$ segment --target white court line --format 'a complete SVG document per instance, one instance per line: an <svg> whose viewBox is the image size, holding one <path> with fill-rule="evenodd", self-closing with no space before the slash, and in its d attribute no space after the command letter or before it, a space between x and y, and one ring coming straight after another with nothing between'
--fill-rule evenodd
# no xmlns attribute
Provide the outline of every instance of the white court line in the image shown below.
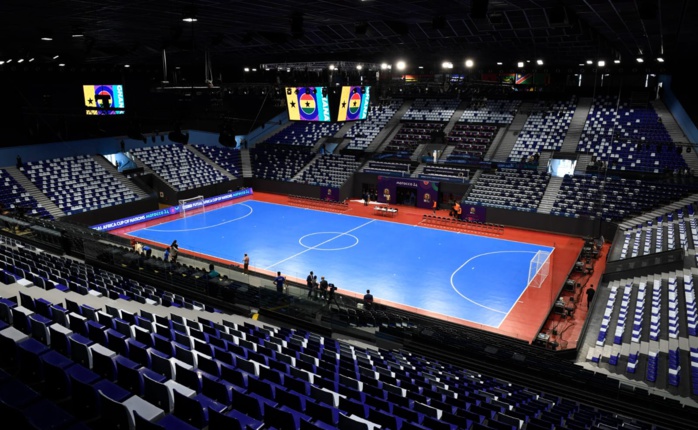
<svg viewBox="0 0 698 430"><path fill-rule="evenodd" d="M164 230L158 229L149 228L141 229L156 232L166 232L170 233L175 232L185 232L203 230L213 228L233 222L243 219L251 215L254 211L252 207L243 203L241 206L245 206L249 209L248 213L242 216L213 225L208 225L203 227L187 229ZM197 214L193 216L198 216L204 214L206 212ZM178 220L174 220L169 222L174 222Z"/></svg>
<svg viewBox="0 0 698 430"><path fill-rule="evenodd" d="M457 290L454 284L454 276L465 266L470 262L475 259L482 256L497 254L508 253L528 253L535 254L535 252L529 251L504 250L502 251L496 251L485 253L479 254L472 257L467 260L458 268L452 273L450 280L451 285L454 291L463 298L468 301L475 305L494 312L502 314L507 315L511 309L511 307L507 312L503 311L486 306L475 301L469 298ZM520 294L519 298L522 296ZM514 301L514 306L516 303Z"/></svg>
<svg viewBox="0 0 698 430"><path fill-rule="evenodd" d="M309 251L317 248L338 238L352 232L357 230L367 225L376 221L372 219L369 221L354 228L342 233L339 233L338 235L318 244L312 247L308 247L304 250L289 257L275 263L265 268L264 270L268 270L273 267L284 262L292 259Z"/></svg>

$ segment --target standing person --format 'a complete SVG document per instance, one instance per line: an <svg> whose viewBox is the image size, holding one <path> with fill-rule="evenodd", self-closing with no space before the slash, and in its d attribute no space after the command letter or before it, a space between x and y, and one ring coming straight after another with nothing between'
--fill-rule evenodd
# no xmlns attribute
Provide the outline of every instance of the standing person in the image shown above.
<svg viewBox="0 0 698 430"><path fill-rule="evenodd" d="M331 303L333 302L337 306L338 310L340 307L336 300L335 293L337 289L334 284L329 284L329 287L327 297L327 302L326 306L331 309Z"/></svg>
<svg viewBox="0 0 698 430"><path fill-rule="evenodd" d="M432 205L433 213L434 214L435 214L438 206L437 200L435 198Z"/></svg>
<svg viewBox="0 0 698 430"><path fill-rule="evenodd" d="M220 273L216 271L214 266L213 264L209 264L208 278L211 279L212 279L216 278L220 276Z"/></svg>
<svg viewBox="0 0 698 430"><path fill-rule="evenodd" d="M170 260L172 263L176 263L177 261L178 256L179 252L178 251L178 247L171 246L170 249L171 249L170 254Z"/></svg>
<svg viewBox="0 0 698 430"><path fill-rule="evenodd" d="M314 275L313 271L310 271L310 272L306 279L307 289L308 287L308 293L307 297L310 298L312 297L314 290Z"/></svg>
<svg viewBox="0 0 698 430"><path fill-rule="evenodd" d="M282 294L283 294L284 286L286 279L286 278L282 276L280 271L277 271L277 276L274 280L274 282L276 286L277 293Z"/></svg>
<svg viewBox="0 0 698 430"><path fill-rule="evenodd" d="M321 279L319 286L319 291L320 295L324 300L327 296L328 286L329 285L327 281L323 275Z"/></svg>
<svg viewBox="0 0 698 430"><path fill-rule="evenodd" d="M364 308L368 310L372 310L373 300L373 296L370 291L371 290L366 290L366 294L364 296L363 300Z"/></svg>
<svg viewBox="0 0 698 430"><path fill-rule="evenodd" d="M368 206L369 198L370 198L368 190L365 190L363 194L364 205L367 206Z"/></svg>
<svg viewBox="0 0 698 430"><path fill-rule="evenodd" d="M163 257L163 261L166 262L170 261L169 260L170 254L170 247L167 247L165 250Z"/></svg>
<svg viewBox="0 0 698 430"><path fill-rule="evenodd" d="M247 253L244 254L243 263L243 271L246 275L248 273L249 265L249 261L250 259Z"/></svg>
<svg viewBox="0 0 698 430"><path fill-rule="evenodd" d="M317 277L317 275L314 275L313 278L313 285L314 297L316 300L319 295L319 285Z"/></svg>
<svg viewBox="0 0 698 430"><path fill-rule="evenodd" d="M17 155L16 160L16 165L17 169L21 169L23 167L23 163L22 159L20 155Z"/></svg>
<svg viewBox="0 0 698 430"><path fill-rule="evenodd" d="M591 303L595 294L594 286L592 283L586 291L587 299L587 306L588 308Z"/></svg>

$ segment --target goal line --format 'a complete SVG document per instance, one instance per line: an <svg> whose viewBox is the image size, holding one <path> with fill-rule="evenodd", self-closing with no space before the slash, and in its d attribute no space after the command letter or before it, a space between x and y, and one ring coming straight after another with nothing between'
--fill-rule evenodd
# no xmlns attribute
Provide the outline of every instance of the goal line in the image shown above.
<svg viewBox="0 0 698 430"><path fill-rule="evenodd" d="M552 252L540 250L535 253L529 264L528 282L528 286L535 288L541 288L545 281L549 276L552 257Z"/></svg>
<svg viewBox="0 0 698 430"><path fill-rule="evenodd" d="M205 212L204 197L203 195L193 197L179 200L180 213L182 217L186 217L192 214L201 212Z"/></svg>

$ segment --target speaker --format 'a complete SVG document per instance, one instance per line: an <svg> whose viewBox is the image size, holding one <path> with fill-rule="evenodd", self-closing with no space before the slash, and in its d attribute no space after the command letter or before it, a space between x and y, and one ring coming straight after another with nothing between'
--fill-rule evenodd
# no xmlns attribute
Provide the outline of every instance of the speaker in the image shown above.
<svg viewBox="0 0 698 430"><path fill-rule="evenodd" d="M471 10L470 14L471 18L475 18L479 19L486 18L489 4L489 0L472 0L471 6Z"/></svg>

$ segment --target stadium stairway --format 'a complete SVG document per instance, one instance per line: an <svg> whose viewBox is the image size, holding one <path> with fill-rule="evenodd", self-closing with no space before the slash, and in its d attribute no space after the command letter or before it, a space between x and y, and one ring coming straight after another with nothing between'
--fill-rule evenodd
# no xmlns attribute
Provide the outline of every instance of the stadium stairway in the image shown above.
<svg viewBox="0 0 698 430"><path fill-rule="evenodd" d="M540 213L549 214L553 208L553 205L557 198L557 196L563 181L563 178L557 177L551 177L547 186L545 193L542 197L538 207L537 212Z"/></svg>
<svg viewBox="0 0 698 430"><path fill-rule="evenodd" d="M506 160L513 149L519 134L522 130L534 106L534 102L523 102L520 106L513 120L506 129L505 134L498 146L494 155L493 159L498 160Z"/></svg>
<svg viewBox="0 0 698 430"><path fill-rule="evenodd" d="M467 100L463 100L456 109L453 114L449 121L444 128L445 135L447 135L451 132L454 127L458 122L466 109L471 102Z"/></svg>
<svg viewBox="0 0 698 430"><path fill-rule="evenodd" d="M588 166L591 161L592 157L590 154L587 154L579 153L577 158L577 162L575 166L575 174L583 174L585 173Z"/></svg>
<svg viewBox="0 0 698 430"><path fill-rule="evenodd" d="M660 117L673 143L674 142L688 142L688 139L664 103L660 100L655 100L651 102L651 104L656 112Z"/></svg>
<svg viewBox="0 0 698 430"><path fill-rule="evenodd" d="M101 155L97 154L92 156L96 163L100 165L106 169L111 175L115 177L127 188L135 193L138 197L138 199L142 199L148 197L148 194L144 190L137 186L131 181L125 177L122 173L118 172L118 169L107 160Z"/></svg>
<svg viewBox="0 0 698 430"><path fill-rule="evenodd" d="M586 121L588 115L592 104L592 98L589 97L579 98L575 112L571 120L570 125L560 150L562 152L576 152Z"/></svg>
<svg viewBox="0 0 698 430"><path fill-rule="evenodd" d="M190 151L210 165L215 169L222 173L223 175L232 180L238 179L225 169L217 164L212 160L197 149L190 145L183 146Z"/></svg>
<svg viewBox="0 0 698 430"><path fill-rule="evenodd" d="M250 158L249 149L241 149L240 154L241 158L242 174L243 178L249 178L253 177L253 172Z"/></svg>
<svg viewBox="0 0 698 430"><path fill-rule="evenodd" d="M354 125L354 122L348 121L347 121L333 137L338 138L344 138L346 135Z"/></svg>
<svg viewBox="0 0 698 430"><path fill-rule="evenodd" d="M404 113L408 111L413 101L405 101L390 120L376 136L371 144L366 148L365 152L378 152L384 148L393 138L397 134L401 127L400 121Z"/></svg>
<svg viewBox="0 0 698 430"><path fill-rule="evenodd" d="M498 127L497 132L495 136L484 157L485 160L492 160L497 150L503 139L506 134L506 127Z"/></svg>
<svg viewBox="0 0 698 430"><path fill-rule="evenodd" d="M685 198L654 210L650 212L643 213L642 215L628 219L619 225L620 230L628 230L640 224L646 223L649 220L656 220L657 217L664 215L675 210L681 209L688 205L698 202L698 194L693 194Z"/></svg>
<svg viewBox="0 0 698 430"><path fill-rule="evenodd" d="M61 209L60 209L44 194L23 174L15 166L9 166L4 168L24 189L36 199L37 203L41 204L53 217L57 219L66 215Z"/></svg>

